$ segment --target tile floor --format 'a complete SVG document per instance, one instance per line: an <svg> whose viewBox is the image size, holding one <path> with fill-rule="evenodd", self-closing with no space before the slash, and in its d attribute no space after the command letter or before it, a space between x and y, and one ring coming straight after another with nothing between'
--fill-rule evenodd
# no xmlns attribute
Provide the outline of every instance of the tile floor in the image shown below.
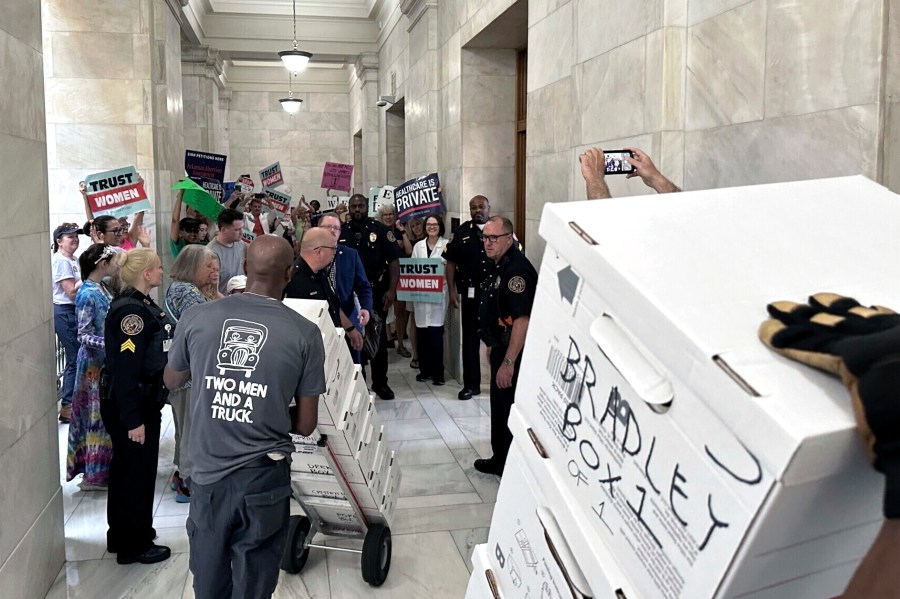
<svg viewBox="0 0 900 599"><path fill-rule="evenodd" d="M485 542L500 479L474 471L473 460L490 456L489 432L490 424L486 383L481 397L463 403L456 396L460 386L450 379L443 388L416 382L407 361L391 350L389 381L397 396L395 401L375 403L404 470L394 523L392 565L386 583L375 590L361 579L358 554L311 549L308 561L301 575L282 574L274 597L278 599L345 599L364 597L454 599L463 598L471 566L470 557L474 545ZM144 599L194 598L188 563L188 542L184 527L189 505L176 503L167 483L172 474L173 428L168 410L164 414L156 492L154 524L159 536L158 543L170 546L174 555L160 564L119 566L105 549L106 517L106 493L80 491L76 480L66 484L62 465L67 560L46 599L109 599L137 597ZM60 452L65 455L67 428L60 425ZM333 540L335 544L359 545L357 541Z"/></svg>

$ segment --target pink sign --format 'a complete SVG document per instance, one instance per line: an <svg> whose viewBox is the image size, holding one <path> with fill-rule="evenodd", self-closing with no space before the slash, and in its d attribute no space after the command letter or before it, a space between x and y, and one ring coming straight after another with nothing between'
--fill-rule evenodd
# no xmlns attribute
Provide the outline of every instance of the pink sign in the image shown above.
<svg viewBox="0 0 900 599"><path fill-rule="evenodd" d="M323 173L321 187L325 189L333 189L348 192L351 190L351 181L354 165L329 162L326 162Z"/></svg>

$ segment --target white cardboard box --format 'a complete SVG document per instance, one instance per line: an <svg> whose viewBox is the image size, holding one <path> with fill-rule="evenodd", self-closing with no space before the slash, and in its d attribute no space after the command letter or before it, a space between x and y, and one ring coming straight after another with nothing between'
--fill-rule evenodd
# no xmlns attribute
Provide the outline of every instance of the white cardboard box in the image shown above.
<svg viewBox="0 0 900 599"><path fill-rule="evenodd" d="M328 449L315 446L295 446L295 451L291 456L291 472L306 472L316 474L323 474L338 476L332 469L324 453ZM344 477L351 484L367 484L367 476L361 470L358 462L351 456L334 455L334 458Z"/></svg>
<svg viewBox="0 0 900 599"><path fill-rule="evenodd" d="M488 555L488 547L485 543L474 547L471 559L472 561L472 571L465 595L465 599L497 599L503 597L497 589L492 590L491 586L493 578L493 584L496 585L496 575L490 565Z"/></svg>
<svg viewBox="0 0 900 599"><path fill-rule="evenodd" d="M377 430L373 427L369 427L369 432L367 433L366 442L359 453L357 459L363 472L370 473L374 471L375 462L378 458L378 453L380 449L387 450L387 441L382 442L384 438L384 425L378 425Z"/></svg>
<svg viewBox="0 0 900 599"><path fill-rule="evenodd" d="M344 332L342 328L335 327L329 314L327 302L322 300L315 300L284 298L283 303L317 326L321 331L325 352L325 372L326 378L330 378L331 374L343 364L352 362L349 352L344 341Z"/></svg>
<svg viewBox="0 0 900 599"><path fill-rule="evenodd" d="M789 588L795 598L840 594L852 565L865 552L880 522L882 479L869 468L857 435L847 392L835 379L780 357L761 345L756 333L768 302L781 299L800 301L817 290L844 293L865 302L900 307L900 280L892 266L900 262L900 245L890 224L900 220L900 198L861 177L545 206L539 232L547 241L515 402L584 519L606 545L641 597L775 596Z"/></svg>

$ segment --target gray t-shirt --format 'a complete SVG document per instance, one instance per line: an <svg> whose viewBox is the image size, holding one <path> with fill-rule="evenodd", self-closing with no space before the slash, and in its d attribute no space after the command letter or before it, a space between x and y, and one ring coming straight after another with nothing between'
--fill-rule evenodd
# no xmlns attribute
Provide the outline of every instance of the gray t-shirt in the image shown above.
<svg viewBox="0 0 900 599"><path fill-rule="evenodd" d="M316 396L326 391L323 342L316 326L277 300L245 292L187 310L178 325L168 360L169 366L178 371L190 370L193 383L190 402L191 431L189 454L193 463L192 479L201 484L212 484L259 457L273 451L289 454L293 451L289 405L293 397Z"/></svg>
<svg viewBox="0 0 900 599"><path fill-rule="evenodd" d="M245 255L245 246L244 242L240 240L232 244L231 247L226 246L213 239L206 247L211 250L219 257L220 263L220 275L218 287L220 292L224 295L227 295L227 284L231 277L244 274L243 267L243 263Z"/></svg>

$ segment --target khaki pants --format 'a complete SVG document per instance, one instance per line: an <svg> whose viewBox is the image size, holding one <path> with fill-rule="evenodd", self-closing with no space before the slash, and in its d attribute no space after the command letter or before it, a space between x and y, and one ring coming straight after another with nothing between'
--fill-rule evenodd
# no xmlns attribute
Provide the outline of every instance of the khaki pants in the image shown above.
<svg viewBox="0 0 900 599"><path fill-rule="evenodd" d="M192 465L189 455L190 421L190 405L191 388L186 388L170 392L168 399L171 405L175 429L175 440L174 463L182 479L186 479L191 475Z"/></svg>

